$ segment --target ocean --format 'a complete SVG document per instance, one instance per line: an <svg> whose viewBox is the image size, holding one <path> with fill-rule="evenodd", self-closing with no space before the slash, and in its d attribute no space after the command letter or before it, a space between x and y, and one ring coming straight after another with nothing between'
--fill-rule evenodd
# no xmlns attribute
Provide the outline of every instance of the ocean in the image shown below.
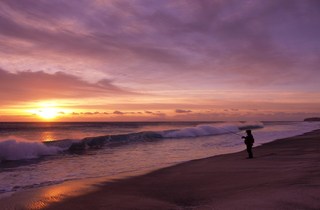
<svg viewBox="0 0 320 210"><path fill-rule="evenodd" d="M5 195L30 189L59 184L71 180L78 180L91 178L112 177L120 178L134 174L139 174L186 161L217 155L241 151L246 148L241 137L246 129L251 129L255 139L255 147L276 139L294 136L320 128L320 122L79 122L75 123L49 122L38 123L0 123L0 197ZM248 155L244 152L244 158Z"/></svg>

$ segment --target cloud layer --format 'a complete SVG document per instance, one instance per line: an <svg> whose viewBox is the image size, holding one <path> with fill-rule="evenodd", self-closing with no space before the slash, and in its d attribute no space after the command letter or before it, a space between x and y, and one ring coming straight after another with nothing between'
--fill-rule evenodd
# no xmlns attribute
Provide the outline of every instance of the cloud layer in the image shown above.
<svg viewBox="0 0 320 210"><path fill-rule="evenodd" d="M275 84L291 84L302 77L304 79L317 72L315 65L319 64L319 53L320 45L318 39L320 34L319 11L319 2L310 0L302 2L297 0L267 1L246 1L242 2L230 0L224 1L147 1L67 1L27 1L6 0L1 2L0 7L1 16L0 20L2 41L2 48L6 53L23 55L27 52L40 56L42 52L48 56L56 54L94 61L108 66L96 70L108 73L121 73L126 75L122 80L139 77L144 81L153 80L149 74L154 73L163 80L169 74L175 79L182 76L181 86L192 79L195 83L208 79L216 82L223 78L223 84L245 80L244 84L254 83L258 85ZM198 78L190 78L194 73L195 69L199 70ZM133 68L129 72L127 68ZM133 76L131 71L135 71Z"/></svg>
<svg viewBox="0 0 320 210"><path fill-rule="evenodd" d="M0 90L1 88L0 97L2 103L15 103L25 101L57 99L86 98L90 98L108 96L134 94L127 91L123 90L106 80L102 80L96 83L91 84L71 75L61 72L57 72L53 74L49 74L41 71L35 72L27 71L25 72L11 73L0 69Z"/></svg>
<svg viewBox="0 0 320 210"><path fill-rule="evenodd" d="M6 104L27 101L59 98L68 99L106 96L111 97L123 96L123 107L127 104L138 104L137 99L124 97L133 92L143 93L141 111L150 109L148 105L153 106L151 102L162 104L179 115L187 114L192 108L182 102L190 103L200 98L199 105L208 107L208 102L226 104L233 102L240 104L253 100L277 102L282 100L283 92L293 93L296 105L302 101L305 105L317 103L309 95L320 97L320 73L319 69L320 59L320 3L316 0L247 0L243 1L229 0L149 0L71 0L65 1L1 0L0 5L0 84L2 103ZM168 101L173 99L178 100L174 106ZM262 102L253 109L264 108ZM219 96L211 95L212 91L220 92ZM266 93L271 92L276 97L270 98ZM234 92L248 93L238 95ZM230 90L233 94L224 94ZM227 109L231 109L234 105L230 105ZM186 107L181 110L176 107Z"/></svg>

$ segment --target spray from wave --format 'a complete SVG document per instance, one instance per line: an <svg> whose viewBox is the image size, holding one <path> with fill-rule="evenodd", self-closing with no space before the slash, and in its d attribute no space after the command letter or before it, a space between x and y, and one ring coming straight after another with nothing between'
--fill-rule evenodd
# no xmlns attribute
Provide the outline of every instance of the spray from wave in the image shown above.
<svg viewBox="0 0 320 210"><path fill-rule="evenodd" d="M197 137L215 135L219 135L223 134L234 133L234 134L241 131L242 130L251 129L262 128L264 127L263 123L259 122L243 122L241 123L226 123L214 125L210 124L206 125L198 125L194 127L189 127L171 131L164 131L162 135L166 138L178 138L193 137Z"/></svg>
<svg viewBox="0 0 320 210"><path fill-rule="evenodd" d="M0 141L0 162L8 160L14 160L31 159L38 158L45 155L52 155L56 154L61 151L62 151L62 149L58 147L50 147L45 145L45 144L38 142L29 142L19 139L10 139L6 140Z"/></svg>

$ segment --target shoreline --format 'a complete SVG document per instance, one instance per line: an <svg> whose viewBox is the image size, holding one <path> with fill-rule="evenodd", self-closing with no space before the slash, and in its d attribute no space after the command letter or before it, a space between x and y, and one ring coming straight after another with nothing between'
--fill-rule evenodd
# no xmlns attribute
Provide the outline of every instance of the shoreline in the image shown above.
<svg viewBox="0 0 320 210"><path fill-rule="evenodd" d="M55 195L48 195L30 203L31 196L41 194L46 190L54 187L46 187L42 189L35 189L28 192L21 192L5 198L0 198L0 205L9 203L11 207L19 209L90 209L98 208L103 209L182 209L186 208L197 209L288 209L292 208L305 209L320 209L320 171L319 167L320 159L320 129L297 136L273 141L253 148L255 159L249 160L245 159L247 155L245 151L221 155L189 161L157 170L149 173L118 180L114 179L102 179L85 184L89 180L61 184L62 188L74 183L82 185L79 189L69 193L65 190L58 191ZM22 199L29 200L29 205L22 206Z"/></svg>

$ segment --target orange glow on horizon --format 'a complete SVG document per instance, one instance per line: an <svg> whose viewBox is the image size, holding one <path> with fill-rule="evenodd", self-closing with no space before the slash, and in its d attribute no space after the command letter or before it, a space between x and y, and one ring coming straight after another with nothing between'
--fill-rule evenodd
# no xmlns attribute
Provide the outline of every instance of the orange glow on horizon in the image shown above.
<svg viewBox="0 0 320 210"><path fill-rule="evenodd" d="M35 113L42 118L46 120L51 120L57 117L58 115L58 110L57 112L56 108L43 108L37 111L39 112Z"/></svg>
<svg viewBox="0 0 320 210"><path fill-rule="evenodd" d="M34 109L27 111L30 113L31 113L39 118L41 118L41 120L48 121L52 121L59 117L60 115L65 113L66 110L59 109L57 104L54 102L42 102L36 104Z"/></svg>

